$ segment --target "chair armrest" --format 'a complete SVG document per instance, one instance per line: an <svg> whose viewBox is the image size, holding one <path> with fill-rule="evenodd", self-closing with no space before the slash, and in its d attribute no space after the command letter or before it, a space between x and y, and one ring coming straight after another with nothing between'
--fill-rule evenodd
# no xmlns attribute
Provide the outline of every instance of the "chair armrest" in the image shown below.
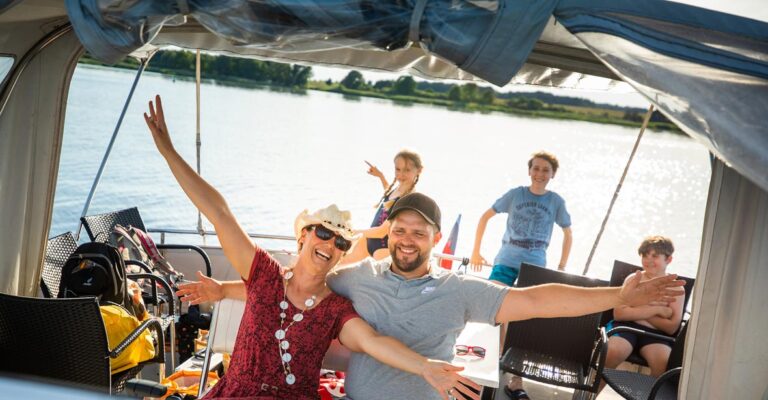
<svg viewBox="0 0 768 400"><path fill-rule="evenodd" d="M203 259L205 266L205 272L207 277L212 277L212 270L210 258L204 250L198 246L181 244L157 244L156 246L159 250L164 249L185 249L197 252Z"/></svg>
<svg viewBox="0 0 768 400"><path fill-rule="evenodd" d="M170 300L168 303L169 307L169 315L176 317L175 298L175 293L171 287L163 278L153 274L145 273L138 273L136 274L128 274L126 278L135 279L148 279L153 282L152 289L152 295L156 305L158 304L157 291L157 285L160 285L168 295Z"/></svg>
<svg viewBox="0 0 768 400"><path fill-rule="evenodd" d="M141 270L147 273L151 274L152 272L151 268L148 265L141 261L137 260L126 260L124 261L126 266L133 265L140 266Z"/></svg>
<svg viewBox="0 0 768 400"><path fill-rule="evenodd" d="M619 326L608 331L607 334L609 336L615 333L628 332L643 336L649 337L668 342L671 346L675 341L675 338L670 336L662 335L635 328L623 326Z"/></svg>
<svg viewBox="0 0 768 400"><path fill-rule="evenodd" d="M144 321L135 329L119 344L109 354L109 358L116 358L147 329L154 329L157 335L158 347L161 354L164 347L164 336L162 330L162 326L159 320L155 318L152 318ZM164 355L159 354L154 357L158 359L158 355L164 360Z"/></svg>
<svg viewBox="0 0 768 400"><path fill-rule="evenodd" d="M655 399L658 392L664 384L667 384L669 380L674 378L679 377L682 368L678 367L669 370L664 373L655 381L653 386L651 389L648 399L650 400Z"/></svg>
<svg viewBox="0 0 768 400"><path fill-rule="evenodd" d="M598 327L598 339L592 357L591 365L595 368L596 372L594 388L597 389L602 378L603 370L605 366L605 361L608 349L608 338L604 327Z"/></svg>

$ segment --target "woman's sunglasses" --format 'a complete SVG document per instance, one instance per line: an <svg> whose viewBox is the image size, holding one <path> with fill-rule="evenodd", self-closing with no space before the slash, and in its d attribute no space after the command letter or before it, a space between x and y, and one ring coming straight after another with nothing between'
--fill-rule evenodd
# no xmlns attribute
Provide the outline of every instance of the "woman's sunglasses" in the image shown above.
<svg viewBox="0 0 768 400"><path fill-rule="evenodd" d="M352 246L352 242L346 239L339 235L322 225L312 225L307 227L308 231L314 230L316 236L321 240L326 241L334 238L334 246L338 249L345 252L349 250Z"/></svg>
<svg viewBox="0 0 768 400"><path fill-rule="evenodd" d="M472 355L481 358L485 358L486 351L483 347L477 346L460 345L456 345L455 348L456 355L461 356Z"/></svg>

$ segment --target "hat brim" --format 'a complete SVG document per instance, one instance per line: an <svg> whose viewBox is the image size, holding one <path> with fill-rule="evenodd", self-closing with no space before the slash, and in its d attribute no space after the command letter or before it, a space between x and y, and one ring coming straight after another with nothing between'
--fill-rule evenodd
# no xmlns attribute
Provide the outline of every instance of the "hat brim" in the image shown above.
<svg viewBox="0 0 768 400"><path fill-rule="evenodd" d="M347 240L353 242L353 247L355 243L361 236L360 234L355 234L326 222L308 213L308 210L305 210L297 216L294 226L294 233L297 240L301 235L301 231L306 227L312 225L321 225L337 234Z"/></svg>

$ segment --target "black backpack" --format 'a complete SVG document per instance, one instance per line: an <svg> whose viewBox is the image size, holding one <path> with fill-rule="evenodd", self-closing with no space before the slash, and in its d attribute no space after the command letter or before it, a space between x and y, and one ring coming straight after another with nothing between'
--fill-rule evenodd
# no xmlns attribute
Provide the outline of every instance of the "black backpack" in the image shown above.
<svg viewBox="0 0 768 400"><path fill-rule="evenodd" d="M59 292L59 298L66 298L92 296L98 298L100 304L115 303L123 306L133 312L133 309L127 287L126 272L124 261L115 247L104 243L90 242L78 246L74 253L67 260L62 270Z"/></svg>

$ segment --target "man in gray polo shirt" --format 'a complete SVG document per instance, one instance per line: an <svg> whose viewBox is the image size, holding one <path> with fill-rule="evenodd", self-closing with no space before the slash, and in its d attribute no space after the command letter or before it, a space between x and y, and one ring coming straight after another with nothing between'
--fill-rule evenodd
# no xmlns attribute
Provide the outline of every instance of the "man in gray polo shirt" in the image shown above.
<svg viewBox="0 0 768 400"><path fill-rule="evenodd" d="M671 301L682 283L671 276L641 283L639 274L621 288L584 288L555 284L519 289L503 287L475 277L457 275L435 267L429 262L432 249L440 239L440 209L432 199L420 193L411 193L396 201L388 218L391 222L388 244L391 258L379 261L369 258L358 264L340 268L328 275L328 283L333 291L352 300L356 311L381 334L396 337L413 350L429 358L451 361L455 342L467 322L473 321L491 324L541 317L565 317L595 313L623 304L646 304L654 300ZM393 369L362 353L352 353L345 388L348 398L357 400L398 399L439 399L443 397L418 376ZM455 387L446 394L460 398L469 393L467 387Z"/></svg>

